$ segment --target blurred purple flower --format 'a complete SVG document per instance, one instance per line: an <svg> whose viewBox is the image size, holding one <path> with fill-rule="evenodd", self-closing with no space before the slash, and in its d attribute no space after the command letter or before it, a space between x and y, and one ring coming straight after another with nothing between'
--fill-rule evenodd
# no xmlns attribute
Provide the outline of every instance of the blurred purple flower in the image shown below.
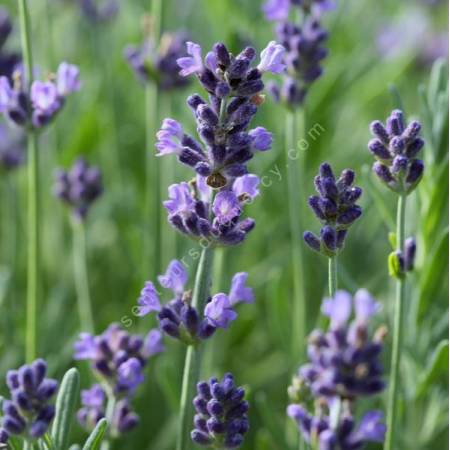
<svg viewBox="0 0 450 450"><path fill-rule="evenodd" d="M237 313L232 309L232 305L227 295L222 293L220 293L213 296L211 300L205 307L205 315L213 326L223 328L228 328L231 322L237 318Z"/></svg>
<svg viewBox="0 0 450 450"><path fill-rule="evenodd" d="M249 303L253 303L255 299L253 290L251 287L245 286L248 278L248 273L244 272L239 272L234 275L232 281L230 290L229 295L230 302L233 306L240 302Z"/></svg>

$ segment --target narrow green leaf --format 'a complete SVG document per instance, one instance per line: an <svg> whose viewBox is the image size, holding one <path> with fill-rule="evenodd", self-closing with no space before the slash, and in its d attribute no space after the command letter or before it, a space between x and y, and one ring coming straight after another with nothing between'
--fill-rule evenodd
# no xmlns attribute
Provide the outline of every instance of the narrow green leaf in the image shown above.
<svg viewBox="0 0 450 450"><path fill-rule="evenodd" d="M416 393L416 397L419 397L425 394L429 387L435 385L435 383L441 381L444 385L448 377L449 353L449 344L448 339L440 342L434 353L430 363L418 386Z"/></svg>
<svg viewBox="0 0 450 450"><path fill-rule="evenodd" d="M85 443L82 450L98 450L100 447L103 438L107 429L108 423L106 419L101 419L97 424Z"/></svg>
<svg viewBox="0 0 450 450"><path fill-rule="evenodd" d="M63 378L56 402L56 414L52 429L51 435L53 443L53 448L56 450L64 450L67 448L71 424L73 417L76 403L78 398L80 381L79 380L79 374L77 369L71 368L66 373Z"/></svg>

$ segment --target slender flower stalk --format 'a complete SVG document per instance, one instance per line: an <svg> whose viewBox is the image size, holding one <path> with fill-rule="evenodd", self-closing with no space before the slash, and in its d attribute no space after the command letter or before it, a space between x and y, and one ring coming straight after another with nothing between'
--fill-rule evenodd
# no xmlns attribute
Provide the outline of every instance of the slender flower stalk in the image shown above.
<svg viewBox="0 0 450 450"><path fill-rule="evenodd" d="M385 124L379 121L372 122L370 129L374 137L368 144L369 150L377 160L373 165L373 171L384 185L398 195L396 240L395 249L389 256L389 272L396 280L396 296L395 301L393 338L388 399L387 433L384 450L391 450L395 449L396 432L397 428L398 400L400 396L399 380L402 348L404 309L406 298L406 279L407 273L413 270L416 245L414 238L405 239L405 216L407 196L416 188L422 177L424 170L424 162L417 157L424 145L424 141L420 136L421 124L415 120L406 125L402 110L394 110L387 119Z"/></svg>
<svg viewBox="0 0 450 450"><path fill-rule="evenodd" d="M180 402L180 411L178 435L177 445L176 450L187 450L191 447L190 432L193 414L190 402L195 395L195 387L197 382L200 378L202 355L203 350L201 346L197 345L188 347L186 352L182 384L182 388ZM211 280L213 257L214 253L212 248L203 248L197 270L192 303L193 308L203 309L206 304L209 295Z"/></svg>
<svg viewBox="0 0 450 450"><path fill-rule="evenodd" d="M26 359L29 363L35 359L37 343L36 322L37 305L39 298L40 261L39 246L39 224L40 220L39 201L39 173L38 144L37 131L31 128L27 130L28 172L28 225L27 302L26 347ZM29 93L33 77L33 61L31 41L31 35L28 5L27 0L18 0L21 32L22 53L27 82L27 90Z"/></svg>
<svg viewBox="0 0 450 450"><path fill-rule="evenodd" d="M87 265L86 244L86 233L85 224L81 221L73 219L72 221L73 235L73 250L74 262L75 284L76 290L77 292L79 316L82 329L90 333L94 333L94 322L91 303Z"/></svg>
<svg viewBox="0 0 450 450"><path fill-rule="evenodd" d="M337 255L334 256L330 257L329 257L328 261L329 283L329 294L331 298L335 295L338 285L338 268Z"/></svg>

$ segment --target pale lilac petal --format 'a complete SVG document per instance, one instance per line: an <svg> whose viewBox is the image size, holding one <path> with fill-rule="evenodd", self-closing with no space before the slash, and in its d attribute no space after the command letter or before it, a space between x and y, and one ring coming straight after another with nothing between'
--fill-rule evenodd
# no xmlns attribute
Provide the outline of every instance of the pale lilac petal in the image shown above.
<svg viewBox="0 0 450 450"><path fill-rule="evenodd" d="M290 4L290 0L267 0L263 6L263 11L265 15L268 20L279 21L284 21L288 18L289 14Z"/></svg>
<svg viewBox="0 0 450 450"><path fill-rule="evenodd" d="M232 306L240 302L249 303L253 303L255 299L254 293L251 287L245 286L248 278L248 273L244 272L239 272L234 275L232 281L229 295L229 299Z"/></svg>
<svg viewBox="0 0 450 450"><path fill-rule="evenodd" d="M360 424L354 436L353 435L354 440L362 440L376 442L383 442L385 437L386 429L386 425L381 422L383 418L383 413L380 411L370 411L365 414L361 420Z"/></svg>
<svg viewBox="0 0 450 450"><path fill-rule="evenodd" d="M34 107L39 110L46 113L52 113L59 107L58 94L55 84L52 82L35 81L32 83L30 96Z"/></svg>
<svg viewBox="0 0 450 450"><path fill-rule="evenodd" d="M270 149L272 145L273 138L272 137L272 133L268 132L264 127L258 127L249 131L249 135L253 138L252 145L252 149L260 151L266 151Z"/></svg>
<svg viewBox="0 0 450 450"><path fill-rule="evenodd" d="M232 191L233 189L234 194L238 197L244 194L248 195L253 200L260 192L258 188L260 181L258 176L252 174L248 174L241 177L237 178L233 184Z"/></svg>
<svg viewBox="0 0 450 450"><path fill-rule="evenodd" d="M71 93L77 91L81 88L81 83L79 79L79 69L77 66L66 63L68 62L64 62L59 65L57 73L57 79L56 81L58 94L62 96L66 96Z"/></svg>
<svg viewBox="0 0 450 450"><path fill-rule="evenodd" d="M167 209L170 214L174 214L188 212L193 211L195 207L195 201L192 197L188 183L182 181L182 183L169 186L168 191L170 200L164 201L163 206Z"/></svg>
<svg viewBox="0 0 450 450"><path fill-rule="evenodd" d="M88 333L80 333L78 341L75 342L74 347L74 360L95 359L97 356L97 347L96 342L94 336Z"/></svg>
<svg viewBox="0 0 450 450"><path fill-rule="evenodd" d="M137 315L142 316L146 315L153 311L161 311L161 306L159 296L157 292L153 283L147 280L144 287L141 291L141 295L138 299L138 311Z"/></svg>
<svg viewBox="0 0 450 450"><path fill-rule="evenodd" d="M217 220L220 224L225 224L230 223L234 219L240 215L241 211L241 207L239 202L235 194L231 191L221 191L215 197L212 209L215 216Z"/></svg>
<svg viewBox="0 0 450 450"><path fill-rule="evenodd" d="M212 191L211 187L207 185L207 181L206 183L207 178L197 174L196 179L196 184L197 190L199 194L200 199L204 202L210 202L211 199Z"/></svg>
<svg viewBox="0 0 450 450"><path fill-rule="evenodd" d="M209 69L214 73L215 73L218 67L218 64L216 56L214 52L208 52L208 53L205 58L205 62L208 69Z"/></svg>
<svg viewBox="0 0 450 450"><path fill-rule="evenodd" d="M261 60L258 69L262 72L271 72L277 74L281 73L285 70L286 66L283 62L285 52L285 48L281 45L276 43L275 41L271 41L267 46L261 53Z"/></svg>
<svg viewBox="0 0 450 450"><path fill-rule="evenodd" d="M359 289L356 293L354 297L354 301L355 313L357 321L363 323L367 322L370 318L381 310L381 304L377 302L370 294L367 290L363 289Z"/></svg>
<svg viewBox="0 0 450 450"><path fill-rule="evenodd" d="M161 332L157 329L152 329L147 335L144 342L143 351L143 356L148 358L164 351L165 349L163 342L163 336Z"/></svg>
<svg viewBox="0 0 450 450"><path fill-rule="evenodd" d="M0 79L0 113L4 113L14 104L15 100L15 93L7 77L3 76Z"/></svg>
<svg viewBox="0 0 450 450"><path fill-rule="evenodd" d="M185 285L188 279L188 275L184 265L180 261L176 260L172 260L169 264L166 271L164 275L158 276L158 280L161 285L162 286L167 289L171 289L175 295L183 295Z"/></svg>
<svg viewBox="0 0 450 450"><path fill-rule="evenodd" d="M180 75L187 76L192 74L201 72L203 70L202 51L200 45L189 41L186 43L187 49L187 53L192 56L188 57L184 57L177 59L177 65L181 68Z"/></svg>
<svg viewBox="0 0 450 450"><path fill-rule="evenodd" d="M324 300L321 310L323 314L329 317L331 321L331 326L334 328L338 328L346 324L351 314L352 308L352 297L348 292L340 290L336 292L334 298L329 298Z"/></svg>
<svg viewBox="0 0 450 450"><path fill-rule="evenodd" d="M206 305L204 313L208 320L213 326L223 328L228 328L231 322L237 318L237 314L232 308L232 306L228 296L222 293L220 293L213 296L210 302Z"/></svg>

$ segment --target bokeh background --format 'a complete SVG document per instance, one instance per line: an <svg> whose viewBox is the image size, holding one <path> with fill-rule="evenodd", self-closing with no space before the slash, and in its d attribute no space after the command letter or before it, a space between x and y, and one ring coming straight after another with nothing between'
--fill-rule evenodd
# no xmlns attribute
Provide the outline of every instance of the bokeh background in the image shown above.
<svg viewBox="0 0 450 450"><path fill-rule="evenodd" d="M324 159L339 171L349 166L357 171L357 184L363 188L364 217L352 228L340 261L339 286L353 292L360 287L368 288L385 306L379 321L391 325L395 283L387 276L388 232L395 230L395 196L381 186L371 173L372 158L367 149L369 121L386 118L392 108L402 106L409 118L418 118L424 123L426 172L422 184L408 200L407 233L418 238L418 264L409 282L404 354L401 370L400 450L442 450L448 448L448 156L447 71L448 34L447 29L448 5L445 1L338 0L338 8L325 16L324 25L330 32L324 75L312 89L307 101L306 114L308 127L318 123L325 129L301 156L306 169L299 196L304 202L313 191L313 176ZM68 210L51 194L55 167L69 167L79 154L101 167L104 176L105 194L92 210L87 222L89 273L97 333L111 322L132 319L129 331L142 332L155 325L150 318L136 319L131 311L145 280L162 271L175 256L189 262L189 250L195 246L167 226L163 209L145 190L145 160L150 157L159 173L160 190L165 193L169 184L190 178L191 172L173 162L154 158L154 148L146 148L145 133L154 132L162 118L169 115L182 122L189 131L196 129L184 99L201 88L195 81L185 89L159 98L158 123L146 123L144 90L122 56L125 46L142 40L142 16L150 9L150 1L121 1L119 13L111 20L95 24L82 14L77 1L42 0L30 2L35 63L44 75L63 60L80 65L83 89L69 100L62 115L41 137L41 197L43 208L43 287L39 315L39 354L48 359L52 374L59 377L72 363L72 346L79 330L72 266L72 238ZM286 148L283 142L284 110L268 99L254 121L275 133L274 149L251 162L252 172L268 176L271 183L247 211L258 223L244 245L224 251L216 265L213 285L226 293L233 273L248 270L257 301L239 308L240 317L227 332L218 333L208 354L208 376L233 371L239 383L249 387L251 429L243 449L283 450L296 448L296 429L286 419L287 386L302 358L293 339L293 276L289 253L292 245L287 208ZM24 168L1 174L0 253L0 375L24 362L26 264L26 172ZM163 0L163 30L185 30L206 49L220 39L234 51L249 43L260 51L273 36L272 26L263 19L260 0ZM142 424L114 449L173 450L184 350L179 344L166 339L167 351L153 360L135 403ZM327 289L326 259L306 250L307 330L312 330L319 320L318 309ZM143 235L154 234L157 215L162 221L160 268L142 258ZM15 30L6 47L11 50L20 50L16 3L2 0L15 20ZM302 205L302 223L305 229L318 230L313 214ZM80 441L84 433L77 425L73 432L73 442ZM89 384L86 367L81 364L83 388ZM384 395L373 402L377 407L385 408ZM144 199L152 198L150 217ZM192 259L189 272L193 275L196 263ZM388 339L386 366L390 352Z"/></svg>

